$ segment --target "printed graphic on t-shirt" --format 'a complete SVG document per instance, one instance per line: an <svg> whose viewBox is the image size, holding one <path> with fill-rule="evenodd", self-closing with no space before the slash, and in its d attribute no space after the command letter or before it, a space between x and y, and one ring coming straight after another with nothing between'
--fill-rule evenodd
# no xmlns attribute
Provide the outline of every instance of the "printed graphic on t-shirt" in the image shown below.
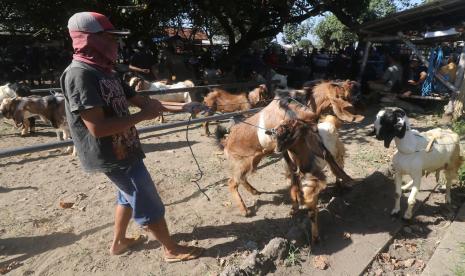
<svg viewBox="0 0 465 276"><path fill-rule="evenodd" d="M129 115L128 103L121 85L116 79L104 79L99 81L100 86L101 96L108 108L118 117L123 117ZM112 143L113 151L117 160L122 160L128 157L129 154L140 149L141 146L135 126L121 133L112 135Z"/></svg>

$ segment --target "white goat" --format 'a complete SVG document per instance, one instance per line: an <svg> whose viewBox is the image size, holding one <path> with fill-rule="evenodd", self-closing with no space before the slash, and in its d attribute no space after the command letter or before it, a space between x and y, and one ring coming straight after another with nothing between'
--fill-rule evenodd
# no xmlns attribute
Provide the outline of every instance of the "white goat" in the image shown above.
<svg viewBox="0 0 465 276"><path fill-rule="evenodd" d="M188 80L170 85L162 82L149 82L137 77L132 77L128 84L136 90L134 91L148 90L152 90L152 91L169 89L186 88L194 87L194 83L192 81ZM188 103L192 102L192 100L189 92L177 92L175 93L171 93L152 95L150 97L157 100L162 101L171 102ZM164 123L164 118L162 113L160 116L160 123Z"/></svg>
<svg viewBox="0 0 465 276"><path fill-rule="evenodd" d="M10 87L10 83L8 83L0 87L0 103L6 98L12 98L16 97L16 95L15 91L11 88Z"/></svg>
<svg viewBox="0 0 465 276"><path fill-rule="evenodd" d="M416 195L420 188L422 174L435 172L438 180L439 172L443 170L446 180L446 202L451 204L450 188L453 180L457 179L457 173L464 159L460 155L460 150L459 135L450 130L437 128L424 132L420 132L411 129L406 113L401 108L387 108L378 112L374 125L374 133L377 139L384 141L384 145L387 149L394 138L397 150L393 157L392 162L395 173L396 196L394 208L390 214L394 215L398 214L400 210L400 198L402 189L407 189L412 187L408 200L408 207L404 215L404 219L411 219L414 205L416 200ZM413 181L402 187L402 175L410 175Z"/></svg>
<svg viewBox="0 0 465 276"><path fill-rule="evenodd" d="M288 89L287 79L287 75L278 74L277 72L271 69L270 72L271 76L271 80L272 82L276 82L273 87L272 90L273 91L276 89L274 88L284 89ZM254 78L255 81L264 83L267 81L266 80L262 75L258 74L256 74Z"/></svg>

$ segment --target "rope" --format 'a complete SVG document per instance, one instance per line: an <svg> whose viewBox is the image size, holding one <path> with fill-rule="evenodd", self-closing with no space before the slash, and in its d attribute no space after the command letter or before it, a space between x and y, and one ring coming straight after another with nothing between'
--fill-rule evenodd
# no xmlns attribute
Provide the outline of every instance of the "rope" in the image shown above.
<svg viewBox="0 0 465 276"><path fill-rule="evenodd" d="M191 179L191 182L194 182L196 185L199 191L206 197L209 202L210 200L210 199L206 193L202 190L198 182L203 178L203 172L199 164L191 146L188 135L189 133L189 127L192 117L192 115L190 115L189 118L188 123L186 126L186 140L191 153L194 160L196 164L198 171L198 178L194 179Z"/></svg>
<svg viewBox="0 0 465 276"><path fill-rule="evenodd" d="M196 157L189 140L189 127L191 123L192 115L190 115L188 120L188 124L186 126L186 139L189 149L194 160L196 164L198 172L198 177L195 179L191 179L191 182L195 183L197 187L198 190L206 197L209 202L211 200L210 199L206 193L202 190L199 184L199 182L203 177L204 174ZM269 129L256 125L247 122L243 120L241 120L236 116L237 117L232 117L239 123L247 124L256 128L264 130L266 135L272 135L276 134L275 129ZM289 96L290 100L291 100L297 103L306 109L307 109L307 107L295 99ZM216 112L212 113L217 115L222 114L222 113ZM326 159L326 151L324 151L324 155L323 158ZM268 101L270 102L274 100L274 99L270 100ZM287 112L287 108L285 114L286 117ZM326 149L324 146L323 144L323 148Z"/></svg>

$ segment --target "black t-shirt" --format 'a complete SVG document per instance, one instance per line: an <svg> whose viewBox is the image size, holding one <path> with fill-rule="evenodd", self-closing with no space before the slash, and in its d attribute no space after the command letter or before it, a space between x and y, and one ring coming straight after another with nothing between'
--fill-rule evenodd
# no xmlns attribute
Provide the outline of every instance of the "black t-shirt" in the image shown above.
<svg viewBox="0 0 465 276"><path fill-rule="evenodd" d="M408 80L418 81L420 77L420 73L423 72L427 73L427 68L424 66L419 66L415 68L410 68L409 71Z"/></svg>
<svg viewBox="0 0 465 276"><path fill-rule="evenodd" d="M145 51L138 51L133 54L133 55L130 60L130 65L131 65L144 69L151 69L151 68L155 63L154 57L149 53Z"/></svg>
<svg viewBox="0 0 465 276"><path fill-rule="evenodd" d="M125 168L132 163L145 157L143 153L137 131L134 126L123 132L109 136L98 138L94 137L88 130L80 116L80 111L86 110L96 107L102 107L106 117L124 117L130 115L127 98L133 97L136 93L129 86L117 78L116 74L107 74L87 64L77 61L73 61L65 70L60 79L61 87L63 90L65 98L66 115L72 137L77 150L83 168L87 171L95 171L108 172L117 168Z"/></svg>
<svg viewBox="0 0 465 276"><path fill-rule="evenodd" d="M133 55L130 60L130 65L143 69L148 69L152 71L152 67L155 63L155 60L153 56L149 53L145 51L138 51L133 54ZM154 75L151 73L145 73L137 72L137 76L138 75L149 81L154 81Z"/></svg>

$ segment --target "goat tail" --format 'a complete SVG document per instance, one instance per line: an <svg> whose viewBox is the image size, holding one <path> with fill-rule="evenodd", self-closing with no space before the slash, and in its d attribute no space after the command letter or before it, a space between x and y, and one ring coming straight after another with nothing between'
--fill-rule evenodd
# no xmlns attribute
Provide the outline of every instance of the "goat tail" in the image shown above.
<svg viewBox="0 0 465 276"><path fill-rule="evenodd" d="M215 132L215 136L218 147L223 150L225 146L226 139L226 135L229 134L229 130L227 128L220 125L218 125Z"/></svg>

